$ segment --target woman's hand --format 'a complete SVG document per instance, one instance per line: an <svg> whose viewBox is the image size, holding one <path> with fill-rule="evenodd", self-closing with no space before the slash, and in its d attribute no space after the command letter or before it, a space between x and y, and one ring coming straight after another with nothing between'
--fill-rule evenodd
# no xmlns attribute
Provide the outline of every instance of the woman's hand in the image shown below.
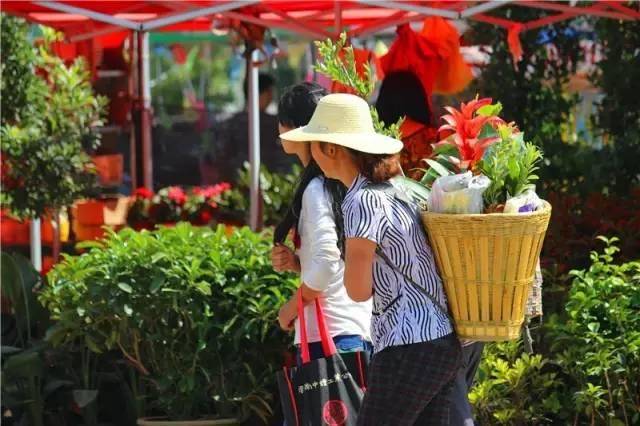
<svg viewBox="0 0 640 426"><path fill-rule="evenodd" d="M294 322L297 316L297 309L294 298L283 305L279 310L278 319L280 327L285 331L291 331L294 327Z"/></svg>
<svg viewBox="0 0 640 426"><path fill-rule="evenodd" d="M272 265L275 271L280 272L284 272L288 271L295 272L300 272L300 263L298 258L291 249L284 245L279 244L272 248L271 257Z"/></svg>

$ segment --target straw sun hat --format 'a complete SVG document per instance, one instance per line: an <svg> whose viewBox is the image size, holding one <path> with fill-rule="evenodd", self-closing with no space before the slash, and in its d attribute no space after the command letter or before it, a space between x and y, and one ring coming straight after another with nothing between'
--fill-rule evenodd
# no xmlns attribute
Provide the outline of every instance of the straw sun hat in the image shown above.
<svg viewBox="0 0 640 426"><path fill-rule="evenodd" d="M308 125L280 134L281 139L294 142L310 142L315 141L326 142L347 147L360 152L375 154L396 154L403 148L403 143L393 138L376 133L373 126L370 110L368 104L358 96L347 94L330 94L320 100Z"/></svg>

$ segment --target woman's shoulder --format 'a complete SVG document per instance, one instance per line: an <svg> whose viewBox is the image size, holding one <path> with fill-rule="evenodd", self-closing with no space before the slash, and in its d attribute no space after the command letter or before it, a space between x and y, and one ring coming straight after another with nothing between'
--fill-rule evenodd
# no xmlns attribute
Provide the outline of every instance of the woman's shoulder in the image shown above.
<svg viewBox="0 0 640 426"><path fill-rule="evenodd" d="M329 200L324 187L324 178L321 176L317 176L310 181L304 191L302 199L302 204L303 214L312 215L318 213L318 210L323 211L329 207Z"/></svg>
<svg viewBox="0 0 640 426"><path fill-rule="evenodd" d="M325 190L324 185L324 176L317 176L311 180L308 184L304 191L303 196L303 204L306 198L307 201L318 198L326 198Z"/></svg>
<svg viewBox="0 0 640 426"><path fill-rule="evenodd" d="M370 182L353 191L348 194L343 205L344 208L356 208L360 209L361 207L380 208L384 202L385 196L382 186L382 184L374 184Z"/></svg>

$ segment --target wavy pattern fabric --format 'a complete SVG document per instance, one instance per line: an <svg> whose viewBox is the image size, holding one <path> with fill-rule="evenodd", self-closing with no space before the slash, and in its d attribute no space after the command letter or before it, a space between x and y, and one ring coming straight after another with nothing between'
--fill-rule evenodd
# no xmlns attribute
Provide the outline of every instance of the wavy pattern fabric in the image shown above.
<svg viewBox="0 0 640 426"><path fill-rule="evenodd" d="M437 271L434 257L420 221L416 206L412 206L384 191L369 186L370 182L364 176L359 176L349 190L342 205L345 221L345 234L347 238L364 238L377 243L398 269L422 286L442 304L447 305L442 282ZM383 260L377 256L373 268L373 301L372 336L376 353L387 347L430 341L445 336L453 331L450 322L428 298L415 288L400 274L387 265Z"/></svg>

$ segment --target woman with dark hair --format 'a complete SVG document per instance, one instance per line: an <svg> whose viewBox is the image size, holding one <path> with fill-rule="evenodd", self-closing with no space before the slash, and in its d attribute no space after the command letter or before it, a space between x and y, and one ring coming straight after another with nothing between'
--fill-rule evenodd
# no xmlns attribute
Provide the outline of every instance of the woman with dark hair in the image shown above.
<svg viewBox="0 0 640 426"><path fill-rule="evenodd" d="M349 298L343 284L344 263L341 256L344 243L343 221L341 205L347 190L341 182L325 178L321 170L312 158L309 145L291 143L284 138L281 143L285 152L297 156L305 167L291 205L284 219L276 228L274 235L275 246L272 252L272 262L276 271L294 271L300 273L301 281L300 290L306 305L319 297L324 311L327 326L339 352L353 352L371 349L370 336L371 303L356 303ZM313 83L303 83L289 88L280 98L278 118L281 133L297 128L307 123L312 115L318 102L327 93L322 87ZM286 330L295 329L295 344L301 341L295 296L279 309L279 325ZM311 306L306 306L305 314L311 357L318 358L323 356L315 313ZM294 234L296 253L283 244L292 229Z"/></svg>
<svg viewBox="0 0 640 426"><path fill-rule="evenodd" d="M436 142L436 129L431 126L431 113L429 95L416 75L408 71L388 73L383 80L376 103L376 109L381 120L388 125L395 123L404 118L401 130L404 147L401 153L401 164L405 173L412 178L419 179L423 173L417 169L426 167L420 162L424 159L428 158L432 151L431 144Z"/></svg>
<svg viewBox="0 0 640 426"><path fill-rule="evenodd" d="M444 288L419 216L419 208L393 185L392 180L400 171L397 154L403 147L402 142L375 132L367 102L355 96L344 94L332 94L321 99L308 125L281 135L283 139L299 142L310 142L312 156L327 177L340 180L348 189L342 205L345 235L345 263L344 284L349 296L355 301L363 301L373 297L372 335L375 355L369 368L368 386L358 418L358 424L365 426L388 425L400 426L419 425L448 425L450 394L461 359L461 348L447 312Z"/></svg>

